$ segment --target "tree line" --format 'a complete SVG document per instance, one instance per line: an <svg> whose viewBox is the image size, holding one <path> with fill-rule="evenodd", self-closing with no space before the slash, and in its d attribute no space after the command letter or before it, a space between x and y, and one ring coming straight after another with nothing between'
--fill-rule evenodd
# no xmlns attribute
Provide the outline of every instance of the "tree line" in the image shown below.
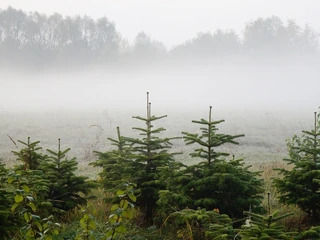
<svg viewBox="0 0 320 240"><path fill-rule="evenodd" d="M246 24L242 36L231 30L218 29L212 32L206 32L198 33L195 37L169 49L161 42L153 39L143 31L138 33L132 45L117 31L115 23L104 17L95 20L88 16L63 16L57 13L46 15L36 12L29 13L9 7L5 10L0 10L0 64L44 65L72 63L77 64L94 64L99 63L104 64L146 62L172 59L176 60L214 58L225 56L246 56L273 55L282 56L318 54L319 34L307 25L301 27L292 20L284 22L278 17L259 18Z"/></svg>

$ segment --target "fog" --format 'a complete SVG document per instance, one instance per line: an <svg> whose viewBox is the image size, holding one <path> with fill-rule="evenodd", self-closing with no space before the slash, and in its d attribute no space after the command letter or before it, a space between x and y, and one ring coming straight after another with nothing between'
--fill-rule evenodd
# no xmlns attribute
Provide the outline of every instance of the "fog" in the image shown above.
<svg viewBox="0 0 320 240"><path fill-rule="evenodd" d="M44 111L60 109L80 110L97 109L119 109L125 110L144 108L145 104L145 93L150 91L152 103L159 108L175 111L179 109L192 111L193 109L206 108L211 104L216 110L235 111L260 110L264 111L291 110L299 111L303 110L316 111L319 104L318 91L320 84L318 80L320 76L315 64L304 65L300 63L281 64L283 65L261 64L250 64L234 65L223 64L212 66L191 65L166 68L167 67L156 67L140 71L122 71L121 68L111 71L104 70L100 68L90 68L86 70L61 71L57 70L38 73L21 74L12 72L1 72L1 87L0 102L3 110L12 111Z"/></svg>
<svg viewBox="0 0 320 240"><path fill-rule="evenodd" d="M107 19L100 12L92 13L96 6L85 9L90 16L76 17L59 14L85 14L75 7L72 11L63 11L55 1L50 11L34 1L31 10L48 14L56 8L57 14L39 17L37 12L24 12L11 8L0 10L0 127L2 134L0 140L1 152L9 152L14 147L10 137L15 140L30 137L43 143L46 148L56 147L57 138L63 139L63 144L72 148L81 159L88 160L93 150L106 149L105 139L115 135L115 127L120 126L124 135L135 136L131 127L136 125L131 116L146 116L146 92L150 92L153 114L157 116L165 114L169 117L161 121L170 136L180 136L182 131L198 131L190 122L195 119L207 118L209 105L213 107L213 119L226 119L226 124L218 129L233 134L246 134L246 138L240 142L244 148L227 147L228 152L236 153L252 160L279 159L287 153L285 140L313 126L313 112L318 111L319 104L320 74L318 70L319 54L319 32L315 15L309 14L307 18L298 13L300 4L291 4L296 10L287 14L286 4L271 0L274 11L262 11L262 7L251 9L248 15L246 9L252 6L253 0L244 1L238 11L238 2L219 4L220 14L217 19L207 18L203 10L213 16L209 2L193 10L192 3L185 3L184 7L194 14L192 18L180 9L181 1L165 4L160 12L170 12L170 17L158 20L155 5L142 1L141 9L129 13L146 13L140 17L138 22L134 21L123 7L117 12L107 11ZM22 1L12 1L13 7L29 10ZM304 9L305 13L312 13L316 5L309 2ZM182 141L174 146L188 155ZM312 18L312 26L303 25ZM230 14L234 11L241 12L241 16Z"/></svg>
<svg viewBox="0 0 320 240"><path fill-rule="evenodd" d="M252 0L245 1L241 4L232 0L216 5L215 12L218 8L229 16L219 15L219 21L224 28L210 24L216 19L208 18L206 23L200 16L201 10L206 9L206 14L212 5L209 1L203 1L204 5L178 1L161 5L161 12L173 14L183 7L195 14L192 22L201 34L190 31L177 18L165 18L161 26L155 16L156 5L144 0L139 0L128 5L134 8L132 12L148 14L138 17L150 25L140 25L148 31L152 25L152 35L157 36L156 32L165 34L165 38L178 41L172 33L172 26L176 33L185 37L173 48L153 37L136 29L140 23L132 22L125 4L109 4L110 9L119 8L115 15L106 10L109 16L118 16L115 23L96 11L97 7L81 1L73 10L66 11L62 6L60 1L50 3L51 10L55 9L63 14L80 14L85 8L91 16L82 17L64 16L57 14L39 17L37 12L24 12L9 7L5 10L0 10L0 102L2 111L27 111L74 110L111 109L123 111L138 109L145 105L145 93L150 91L155 109L177 112L179 110L193 112L198 109L212 105L216 111L238 112L249 111L315 111L318 106L317 90L319 87L317 65L319 58L319 34L317 30L317 21L312 21L313 27L306 26L297 10L312 13L316 4L311 1L303 5L290 2L292 9L291 16L284 14L287 10L285 2L271 1L265 7L254 5ZM132 44L128 43L125 32L115 26L117 22L126 21L128 30L133 24L136 37ZM38 1L31 1L29 7L39 8L43 14L51 13L48 8ZM13 7L28 9L24 1L12 1ZM235 22L243 24L240 33L236 23L231 30L227 25ZM242 16L230 14L239 8ZM181 12L181 20L189 17ZM79 6L88 6L80 11ZM248 6L255 7L249 11ZM171 27L166 29L163 24ZM277 13L280 17L271 14ZM1 6L9 3L3 2Z"/></svg>
<svg viewBox="0 0 320 240"><path fill-rule="evenodd" d="M228 63L212 64L178 64L146 66L138 69L121 67L105 69L101 67L70 69L54 69L37 72L20 73L9 70L1 72L0 103L0 125L2 130L0 158L9 159L9 165L13 163L9 154L15 147L9 137L25 141L30 136L33 141L40 140L43 148L56 149L57 139L61 137L63 147L71 147L73 155L83 163L94 159L93 150L104 151L111 147L107 140L108 137L116 137L115 127L120 126L123 136L137 137L137 133L131 127L145 126L131 116L146 116L146 92L150 92L150 100L152 104L152 115L168 115L168 117L156 123L157 127L161 126L167 129L165 136L181 136L181 131L198 132L200 128L190 121L208 117L209 106L213 106L213 120L227 120L219 128L220 132L234 134L245 134L245 138L239 140L240 146L224 146L223 151L245 158L248 163L261 164L266 161L278 161L287 156L286 140L296 134L300 134L302 130L312 130L313 114L319 108L319 74L315 63L291 62L283 63L250 63L234 64ZM190 147L186 147L182 140L174 142L174 150L185 153L177 158L182 161L189 159Z"/></svg>

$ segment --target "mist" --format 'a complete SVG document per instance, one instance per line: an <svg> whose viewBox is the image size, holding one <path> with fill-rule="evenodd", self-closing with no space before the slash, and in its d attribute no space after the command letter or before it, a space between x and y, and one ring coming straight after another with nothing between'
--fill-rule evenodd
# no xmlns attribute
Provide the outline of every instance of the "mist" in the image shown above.
<svg viewBox="0 0 320 240"><path fill-rule="evenodd" d="M285 141L292 136L312 127L313 113L319 109L319 99L317 94L319 87L319 74L315 64L301 64L301 61L281 64L272 64L245 63L240 64L222 63L214 65L204 64L182 64L158 65L138 70L118 67L112 70L96 67L74 70L58 69L27 73L1 72L0 109L1 124L3 131L0 143L3 155L14 147L7 135L15 139L25 140L29 136L34 140L40 140L44 148L55 149L58 137L62 139L63 146L71 147L73 155L80 160L88 161L88 150L92 158L92 150L105 150L110 147L106 140L109 137L116 137L115 129L118 125L125 136L136 137L132 127L142 125L131 116L146 116L146 92L150 93L152 114L156 116L168 115L156 125L167 128L166 136L180 136L182 131L199 131L190 121L208 117L209 106L213 106L213 120L227 120L218 128L222 131L233 134L246 134L245 138L239 140L240 146L226 147L225 151L245 157L248 162L259 162L260 157L256 154L261 154L270 160L283 158L287 150ZM178 159L187 159L188 151L180 140L174 146L174 151L181 151L186 153Z"/></svg>
<svg viewBox="0 0 320 240"><path fill-rule="evenodd" d="M54 71L24 74L4 72L1 75L1 91L0 100L2 109L9 111L44 111L60 109L88 110L93 109L114 109L125 110L143 108L145 104L145 93L150 92L153 105L169 110L190 110L202 108L212 105L215 109L228 111L237 111L259 110L266 111L275 110L317 110L319 98L316 89L320 88L319 75L316 65L306 65L299 63L281 64L244 64L240 65L224 64L210 66L192 65L173 67L156 67L142 71L123 71L119 70L109 72L100 68L90 68L86 70L72 71Z"/></svg>
<svg viewBox="0 0 320 240"><path fill-rule="evenodd" d="M300 26L295 21L272 16L243 23L245 26L241 32L227 29L209 29L171 48L144 31L138 32L132 44L118 31L116 23L105 17L94 19L90 17L64 16L57 14L39 17L39 13L34 12L27 13L10 8L0 11L0 115L3 132L0 144L4 152L12 150L12 143L8 135L14 139L24 139L28 136L35 140L40 140L48 148L55 147L58 138L63 139L64 145L71 147L79 158L88 160L87 154L95 150L106 150L105 139L115 136L115 127L120 126L124 135L135 136L132 127L138 123L131 116L146 116L146 92L150 93L152 114L157 116L168 115L162 126L167 129L169 135L180 136L182 131L196 131L190 121L207 117L209 106L212 106L214 120L225 119L227 123L219 129L232 134L246 134L246 138L240 142L245 148L230 148L226 150L241 154L251 160L255 160L257 153L279 159L286 151L285 140L311 126L313 121L313 112L317 111L319 106L318 90L320 86L318 66L319 58L319 34L308 25ZM174 147L184 148L184 144L180 142Z"/></svg>

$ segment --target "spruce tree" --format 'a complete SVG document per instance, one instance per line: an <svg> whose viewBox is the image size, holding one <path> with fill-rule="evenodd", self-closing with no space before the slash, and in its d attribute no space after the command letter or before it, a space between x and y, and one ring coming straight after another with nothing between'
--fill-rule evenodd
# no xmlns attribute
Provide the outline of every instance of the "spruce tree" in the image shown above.
<svg viewBox="0 0 320 240"><path fill-rule="evenodd" d="M137 205L144 211L146 223L151 224L152 223L156 207L157 207L156 202L159 198L158 191L166 188L166 184L160 180L162 168L170 166L174 164L174 155L178 153L171 153L167 150L172 146L171 140L180 138L178 137L162 138L157 135L166 130L162 127L154 128L153 123L158 120L165 118L168 115L164 115L159 117L152 115L151 104L149 101L149 93L147 93L147 98L146 117L134 116L132 117L143 122L146 124L146 128L138 127L133 127L133 129L139 131L141 138L128 138L128 141L133 144L132 153L132 157L134 161L134 170L135 168L134 180L140 193L137 200Z"/></svg>
<svg viewBox="0 0 320 240"><path fill-rule="evenodd" d="M199 120L194 120L191 122L205 126L200 128L202 133L200 135L196 133L196 134L186 132L182 132L185 141L187 145L193 144L197 144L202 147L195 149L195 152L190 154L191 157L199 157L206 160L207 164L210 165L216 161L223 156L229 156L229 153L220 152L216 152L216 148L226 143L239 144L234 139L245 136L243 134L237 135L231 136L233 135L222 134L217 132L218 130L217 125L225 121L225 120L212 121L212 105L209 108L209 115L208 120L203 119Z"/></svg>
<svg viewBox="0 0 320 240"><path fill-rule="evenodd" d="M112 138L108 138L109 141L111 141L111 145L115 146L117 148L110 151L104 152L96 151L94 152L98 158L95 162L89 163L95 167L101 167L102 169L99 174L101 178L100 182L101 182L105 190L109 192L113 192L113 188L117 186L125 180L131 182L135 171L133 164L132 155L132 144L128 142L127 138L121 135L119 126L117 129L117 139Z"/></svg>
<svg viewBox="0 0 320 240"><path fill-rule="evenodd" d="M37 145L41 142L40 141L32 142L30 141L30 137L28 137L27 142L24 142L20 140L17 141L26 147L23 148L19 151L12 151L13 154L17 156L17 160L22 162L21 169L28 170L37 170L44 156L39 151L43 149Z"/></svg>
<svg viewBox="0 0 320 240"><path fill-rule="evenodd" d="M87 203L87 197L93 188L97 186L94 182L88 181L88 177L84 176L79 176L75 173L78 164L75 157L68 160L67 153L72 149L68 148L61 151L60 144L60 139L58 139L58 150L54 151L49 149L46 150L49 154L40 166L46 177L50 181L49 187L49 191L46 197L48 201L53 205L55 212L62 212L71 210L78 206L83 205Z"/></svg>
<svg viewBox="0 0 320 240"><path fill-rule="evenodd" d="M20 141L25 147L18 151L13 151L17 158L22 164L15 166L14 170L10 175L9 181L13 183L18 188L24 184L30 188L30 192L34 193L35 203L41 217L47 217L48 214L52 214L52 212L59 213L73 209L82 204L86 204L87 200L86 196L96 184L88 180L88 177L82 176L78 176L74 173L77 169L77 163L75 158L69 159L65 156L70 150L69 148L63 151L60 148L60 139L59 139L57 152L47 149L50 155L44 155L39 151L43 149L37 145L41 142L40 141L31 142L29 137L27 142Z"/></svg>
<svg viewBox="0 0 320 240"><path fill-rule="evenodd" d="M292 205L297 205L313 219L313 221L320 221L320 182L316 180L320 178L320 115L315 112L314 115L314 129L310 131L304 130L302 135L300 136L295 135L291 140L287 142L290 158L284 159L289 165L293 165L292 170L280 169L276 169L282 174L283 178L274 179L274 184L280 195L278 200L282 203Z"/></svg>
<svg viewBox="0 0 320 240"><path fill-rule="evenodd" d="M243 211L250 208L259 207L262 197L261 197L263 182L259 178L259 172L249 171L250 166L245 166L243 159L235 159L225 160L229 153L219 152L216 148L226 143L239 144L234 140L245 135L230 135L218 133L217 125L225 121L224 120L212 121L211 114L212 107L210 107L208 120L203 119L191 122L201 125L201 134L184 132L183 133L186 144L196 144L201 146L195 149L191 156L202 160L200 163L182 167L173 177L167 179L168 185L168 190L161 192L161 197L158 202L164 211L170 211L170 209L197 208L204 208L208 210L217 209L222 213L226 214L233 218L242 218Z"/></svg>
<svg viewBox="0 0 320 240"><path fill-rule="evenodd" d="M27 142L25 142L18 140L25 147L17 151L12 151L17 158L20 164L16 165L12 171L9 174L8 182L13 184L18 189L25 184L30 188L30 192L34 194L35 203L37 204L37 208L42 209L50 208L51 204L46 201L46 197L49 191L49 181L46 177L40 166L43 161L45 161L46 156L41 153L42 148L38 146L40 141L31 142L30 138L29 136ZM44 210L43 214L46 214Z"/></svg>

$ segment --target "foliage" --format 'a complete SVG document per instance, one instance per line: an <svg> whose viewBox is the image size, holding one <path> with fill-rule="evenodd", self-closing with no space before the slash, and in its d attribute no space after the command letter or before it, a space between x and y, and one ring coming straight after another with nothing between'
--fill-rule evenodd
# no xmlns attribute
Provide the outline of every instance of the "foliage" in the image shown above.
<svg viewBox="0 0 320 240"><path fill-rule="evenodd" d="M225 121L224 120L212 121L212 106L210 106L209 111L209 116L208 120L202 119L199 121L194 120L191 122L205 126L200 128L202 133L201 135L197 134L194 134L186 132L182 132L185 141L187 145L196 144L200 145L200 148L196 149L195 148L195 152L190 154L191 157L198 157L206 160L209 165L223 156L229 156L229 154L221 152L216 152L216 148L224 144L228 143L235 144L239 144L234 139L245 136L243 134L231 136L233 135L230 135L217 133L218 128L215 126Z"/></svg>
<svg viewBox="0 0 320 240"><path fill-rule="evenodd" d="M313 226L308 229L301 232L298 236L293 239L297 240L307 240L320 239L320 226Z"/></svg>
<svg viewBox="0 0 320 240"><path fill-rule="evenodd" d="M168 216L164 224L172 224L177 230L176 234L178 239L227 239L231 239L235 234L232 226L232 222L230 218L225 214L220 214L218 210L207 211L206 209L202 209L198 208L197 210L189 209L185 209L173 213Z"/></svg>
<svg viewBox="0 0 320 240"><path fill-rule="evenodd" d="M83 176L76 176L77 163L75 158L68 159L69 148L60 150L60 139L57 151L47 150L48 155L43 155L39 142L19 141L24 147L20 150L14 152L19 164L8 170L0 163L0 239L91 239L225 239L318 239L320 235L320 226L306 226L300 233L286 232L280 220L287 218L293 213L279 214L279 208L271 214L268 197L268 215L263 215L252 212L244 211L249 217L237 234L233 227L235 221L242 221L240 211L249 208L255 210L261 204L262 182L259 178L259 172L250 171L242 159L226 159L230 154L219 151L219 147L226 143L237 144L235 140L243 135L230 135L218 133L217 125L224 121L212 121L210 108L208 120L192 121L202 126L199 134L183 132L186 143L200 145L190 156L202 159L200 163L188 166L174 160L174 153L168 153L173 138L161 138L157 135L166 129L153 127L153 122L167 116L156 117L151 115L151 105L147 94L147 117L133 117L146 123L146 128L133 128L141 132L141 138L128 138L121 136L119 127L117 129L118 139L108 138L117 149L105 153L96 152L99 159L91 165L102 167L101 181L113 205L104 205L100 214L108 217L108 222L98 222L87 203L87 196L92 188L98 186ZM285 160L294 165L292 170L276 169L285 176L275 179L274 184L280 193L280 201L285 204L296 204L318 221L318 196L320 192L319 160L320 152L319 130L320 114L315 114L314 131L303 131L302 137L295 136L288 142L290 159ZM82 212L77 224L67 223L75 226L70 231L62 232L59 222L61 215L56 214L72 210ZM158 223L162 220L163 226L159 229L155 225L143 228L138 224L140 209L146 214L151 213L150 219Z"/></svg>
<svg viewBox="0 0 320 240"><path fill-rule="evenodd" d="M0 163L0 234L1 232L0 239L2 240L4 239L12 233L13 233L18 230L17 229L17 222L13 219L11 217L11 212L9 207L7 206L12 206L13 204L13 198L14 194L13 189L10 189L8 185L8 171L5 167L5 165Z"/></svg>
<svg viewBox="0 0 320 240"><path fill-rule="evenodd" d="M320 115L315 113L314 129L310 131L303 131L303 135L299 137L295 135L288 143L289 153L290 159L283 159L289 164L293 164L293 170L279 169L275 169L283 175L283 178L274 179L274 184L280 194L279 198L279 202L291 205L297 205L311 217L315 221L319 221L320 207L320 183L316 180L320 178L320 129L319 125L320 121Z"/></svg>
<svg viewBox="0 0 320 240"><path fill-rule="evenodd" d="M96 156L98 156L98 160L89 164L95 167L101 167L102 169L99 174L100 178L100 182L103 186L105 190L109 192L113 192L114 187L118 186L125 179L131 181L133 175L135 171L133 166L132 153L132 144L128 142L127 138L121 135L119 126L117 128L117 139L109 138L108 139L111 143L111 145L116 146L116 149L107 152L103 152L95 151Z"/></svg>
<svg viewBox="0 0 320 240"><path fill-rule="evenodd" d="M297 235L293 232L285 232L282 226L277 225L277 222L280 220L293 215L293 213L289 213L279 216L279 212L276 211L266 216L245 211L244 214L250 216L247 220L245 225L243 225L241 230L238 235L242 239L247 240L251 239L252 240L256 239L257 240L262 240L277 239L288 240L292 239L292 235Z"/></svg>
<svg viewBox="0 0 320 240"><path fill-rule="evenodd" d="M167 191L160 191L160 199L158 202L167 215L172 209L179 210L187 207L194 209L198 208L217 209L222 213L227 214L233 218L242 218L242 214L244 210L260 206L262 195L261 197L263 183L259 176L258 172L249 171L250 166L245 166L243 159L236 160L234 158L228 161L223 158L229 155L228 153L218 152L216 148L226 143L238 144L234 140L245 135L235 135L235 136L218 133L216 125L224 121L211 121L211 106L210 108L208 121L203 119L192 122L206 126L201 128L202 134L195 134L183 132L186 143L201 145L195 151L189 155L205 160L200 163L188 166L179 166L181 170L167 178Z"/></svg>
<svg viewBox="0 0 320 240"><path fill-rule="evenodd" d="M115 239L119 235L124 235L127 230L126 223L132 219L134 215L134 204L137 199L134 194L134 190L135 184L129 183L130 182L125 182L120 185L115 193L115 198L118 198L118 203L113 204L111 208L111 213L108 220L109 228L106 234L106 239L109 240Z"/></svg>
<svg viewBox="0 0 320 240"><path fill-rule="evenodd" d="M20 140L17 141L22 144L26 148L23 148L19 151L12 151L15 156L17 156L17 160L22 162L23 166L22 164L18 169L31 170L38 170L40 164L44 157L39 151L43 150L41 149L43 148L37 146L40 142L41 141L32 142L30 141L30 137L28 137L27 142L24 142Z"/></svg>
<svg viewBox="0 0 320 240"><path fill-rule="evenodd" d="M47 150L53 156L43 155L41 151L41 147L38 147L39 141L32 143L29 137L27 142L19 141L24 147L18 151L12 151L20 163L9 170L5 169L3 165L0 165L0 206L1 236L7 237L11 236L17 239L24 237L28 239L57 239L59 225L55 223L57 214L74 209L78 206L86 203L88 194L97 184L86 180L89 178L82 176L78 176L75 174L77 163L74 158L69 161L65 156L70 149L60 151L60 139L59 142L58 152ZM6 228L2 232L2 226ZM13 207L9 208L10 204Z"/></svg>
<svg viewBox="0 0 320 240"><path fill-rule="evenodd" d="M81 210L84 214L79 223L80 223L81 231L79 231L75 238L75 240L94 240L96 239L93 233L96 228L96 223L94 218L91 214L87 213L87 209L83 208Z"/></svg>
<svg viewBox="0 0 320 240"><path fill-rule="evenodd" d="M92 188L98 186L94 182L88 181L88 177L84 176L78 176L74 173L77 169L77 163L75 158L69 159L65 155L71 150L68 148L61 152L60 145L60 138L58 142L58 152L48 149L49 155L44 155L39 151L43 148L38 147L39 141L31 142L29 137L27 142L18 141L27 147L21 149L20 151L12 151L17 157L17 159L23 163L15 167L15 175L10 176L13 178L21 175L20 186L24 180L37 197L38 208L44 210L43 215L44 216L48 214L49 208L57 213L62 213L71 210L80 205L87 203L87 196L90 192Z"/></svg>
<svg viewBox="0 0 320 240"><path fill-rule="evenodd" d="M37 207L37 194L27 185L32 182L33 178L25 179L25 175L19 174L19 172L11 172L8 178L8 183L14 185L15 189L14 203L11 208L11 213L20 219L24 219L24 223L19 231L15 237L19 239L22 237L29 240L36 239L40 239L51 240L53 236L57 236L59 233L58 229L60 224L52 222L53 216L41 219L40 213ZM37 170L29 170L33 173Z"/></svg>
<svg viewBox="0 0 320 240"><path fill-rule="evenodd" d="M41 152L42 148L38 147L39 141L33 142L30 141L30 137L29 136L27 142L25 142L18 140L25 147L17 151L13 151L13 153L17 158L18 161L20 161L20 165L16 165L13 170L9 172L8 183L12 184L15 189L19 189L27 185L33 195L35 205L41 217L45 217L48 213L48 209L52 208L52 204L46 200L49 192L49 187L50 183L43 171L41 169L40 164L44 161L45 157Z"/></svg>
<svg viewBox="0 0 320 240"><path fill-rule="evenodd" d="M134 118L143 122L146 124L146 128L134 127L133 129L140 131L141 138L128 138L128 141L132 143L132 158L134 162L134 175L133 182L137 184L137 189L139 193L137 200L137 205L145 212L145 219L147 224L152 224L153 219L157 205L156 202L159 198L158 194L159 190L164 190L166 186L165 182L161 181L162 168L171 166L174 162L174 155L178 153L169 153L168 150L172 145L171 140L180 138L179 137L163 138L159 137L156 135L166 130L163 128L154 128L153 123L154 122L168 116L164 115L159 117L151 115L151 104L149 101L149 93L147 93L147 112L146 117L134 116Z"/></svg>
<svg viewBox="0 0 320 240"><path fill-rule="evenodd" d="M50 182L49 187L49 191L46 197L47 199L52 205L55 211L59 213L71 210L81 205L85 205L87 202L87 197L92 189L98 185L92 181L88 181L88 177L84 176L78 176L74 173L77 169L77 165L76 158L67 159L67 154L70 150L70 147L62 151L60 147L60 138L58 141L58 151L47 149L51 156L47 156L40 166L45 175L47 180Z"/></svg>

